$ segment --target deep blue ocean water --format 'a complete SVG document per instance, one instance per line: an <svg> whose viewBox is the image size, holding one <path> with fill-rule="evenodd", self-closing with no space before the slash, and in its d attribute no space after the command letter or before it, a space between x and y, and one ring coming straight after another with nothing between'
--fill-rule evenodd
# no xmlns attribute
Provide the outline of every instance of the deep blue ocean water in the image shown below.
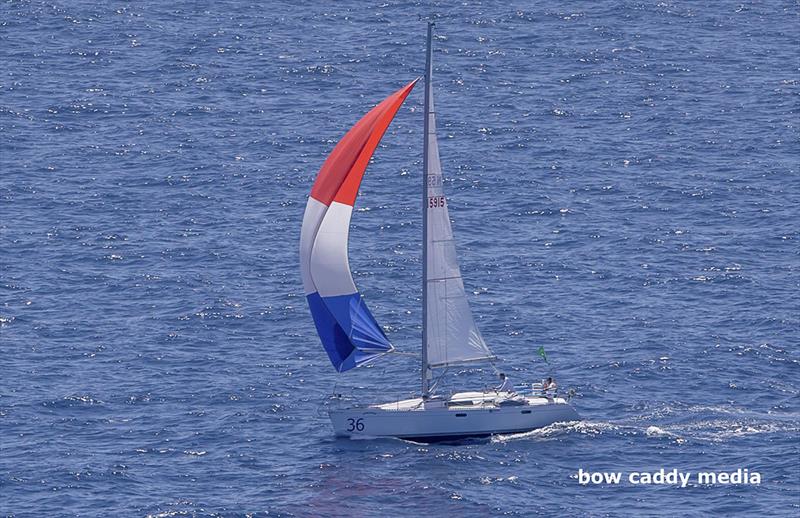
<svg viewBox="0 0 800 518"><path fill-rule="evenodd" d="M369 5L352 1L295 6L291 3L15 1L0 4L0 515L315 516L748 515L792 516L800 512L800 177L800 19L796 2L521 2L451 3L391 2ZM392 440L337 441L321 405L333 389L385 400L418 390L419 360L399 355L347 374L337 375L319 344L301 289L297 248L306 195L323 160L346 129L380 99L423 72L425 15L437 18L434 60L440 145L463 274L482 333L516 383L552 375L577 393L573 401L585 421L482 442L427 446ZM351 229L350 258L357 284L398 350L419 352L421 129L422 87L403 106L367 171ZM760 486L581 486L575 477L578 468L594 471L733 471L742 467L762 474ZM491 367L448 372L452 386L493 382ZM535 353L540 344L549 352L549 367Z"/></svg>

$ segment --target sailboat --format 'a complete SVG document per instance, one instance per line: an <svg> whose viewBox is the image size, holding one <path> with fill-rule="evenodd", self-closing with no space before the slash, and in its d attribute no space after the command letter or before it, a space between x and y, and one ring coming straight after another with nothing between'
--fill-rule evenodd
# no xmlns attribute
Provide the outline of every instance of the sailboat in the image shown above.
<svg viewBox="0 0 800 518"><path fill-rule="evenodd" d="M428 23L425 77L422 200L422 304L421 393L418 397L374 404L347 404L330 410L329 414L336 436L355 438L389 437L428 442L523 432L560 422L578 420L579 416L567 399L535 385L520 390L483 390L439 395L433 382L435 371L450 367L496 360L477 327L468 303L458 262L443 181L436 132L432 82L432 43L433 23ZM303 218L300 247L301 274L307 301L323 346L335 368L342 372L373 362L394 352L395 348L367 307L352 278L348 257L349 226L354 205L363 176L372 155L395 115L420 77L388 96L358 121L338 143L322 165L311 191Z"/></svg>

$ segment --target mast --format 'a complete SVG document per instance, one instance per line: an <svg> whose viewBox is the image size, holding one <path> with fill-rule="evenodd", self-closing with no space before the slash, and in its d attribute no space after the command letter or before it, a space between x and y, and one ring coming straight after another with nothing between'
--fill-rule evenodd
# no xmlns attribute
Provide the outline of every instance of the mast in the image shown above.
<svg viewBox="0 0 800 518"><path fill-rule="evenodd" d="M427 188L429 161L428 157L429 149L430 117L430 112L432 89L431 83L432 75L432 32L434 23L429 21L427 35L425 81L424 110L423 172L422 181L422 292L422 396L425 400L430 394L428 374L429 370L427 352L428 338L427 334L428 320L427 295L428 263L428 203Z"/></svg>

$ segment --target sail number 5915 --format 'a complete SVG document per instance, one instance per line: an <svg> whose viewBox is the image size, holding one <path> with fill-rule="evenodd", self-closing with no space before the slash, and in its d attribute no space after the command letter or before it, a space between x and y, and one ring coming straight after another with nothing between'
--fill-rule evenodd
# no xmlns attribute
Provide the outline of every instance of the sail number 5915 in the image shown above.
<svg viewBox="0 0 800 518"><path fill-rule="evenodd" d="M356 431L364 431L364 426L363 419L361 418L356 419L352 418L348 418L348 427L347 431L351 432Z"/></svg>
<svg viewBox="0 0 800 518"><path fill-rule="evenodd" d="M428 199L428 208L436 208L445 206L445 196L430 196Z"/></svg>

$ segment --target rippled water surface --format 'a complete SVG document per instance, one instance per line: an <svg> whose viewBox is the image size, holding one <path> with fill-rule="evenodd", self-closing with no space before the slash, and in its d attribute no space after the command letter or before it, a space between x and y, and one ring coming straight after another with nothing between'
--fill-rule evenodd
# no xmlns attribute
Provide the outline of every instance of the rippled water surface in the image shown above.
<svg viewBox="0 0 800 518"><path fill-rule="evenodd" d="M495 2L454 4L322 2L295 8L294 3L10 1L0 7L0 515L256 516L468 516L717 514L796 515L800 509L800 285L798 142L800 20L795 2ZM419 364L413 356L397 356L344 375L335 373L319 344L303 297L297 254L301 218L313 178L328 152L350 125L382 98L423 72L425 15L436 14L435 90L447 191L466 285L483 335L517 383L555 374L564 388L575 388L574 403L585 421L455 446L335 439L321 405L334 388L365 398L389 399L418 389ZM367 172L353 220L349 256L357 284L398 350L419 352L421 87L399 112ZM638 471L663 469L760 472L761 486L579 486L576 470ZM450 387L492 383L490 367L448 372ZM549 352L549 368L535 354L540 344Z"/></svg>

